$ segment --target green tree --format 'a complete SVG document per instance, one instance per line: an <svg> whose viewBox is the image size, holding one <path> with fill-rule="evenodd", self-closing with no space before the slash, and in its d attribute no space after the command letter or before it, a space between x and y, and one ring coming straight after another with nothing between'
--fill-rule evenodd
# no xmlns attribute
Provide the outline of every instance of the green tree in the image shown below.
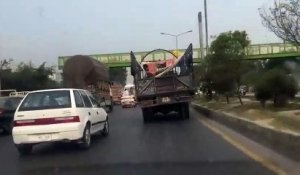
<svg viewBox="0 0 300 175"><path fill-rule="evenodd" d="M255 95L256 99L260 101L263 106L265 106L265 102L268 100L272 99L275 107L281 107L286 105L288 100L289 99L294 98L294 97L297 92L298 86L296 80L290 75L292 74L288 74L283 70L278 68L274 68L265 72L262 76L257 82L255 86Z"/></svg>
<svg viewBox="0 0 300 175"><path fill-rule="evenodd" d="M259 77L260 71L262 68L262 63L259 61L244 61L242 65L241 63L241 84L250 87L248 86L253 86L256 82L257 81L257 77Z"/></svg>
<svg viewBox="0 0 300 175"><path fill-rule="evenodd" d="M17 68L15 72L8 71L3 79L3 88L6 89L16 89L19 91L28 91L41 89L56 88L58 87L58 84L54 81L49 78L49 77L53 72L53 71L52 67L46 67L44 63L40 65L40 66L36 68L30 63L26 64L24 63L20 63Z"/></svg>
<svg viewBox="0 0 300 175"><path fill-rule="evenodd" d="M230 32L221 33L212 43L210 49L211 54L207 56L206 61L207 66L206 67L205 78L208 82L209 86L219 94L225 95L228 103L229 103L229 96L237 92L238 88L241 84L241 76L243 72L241 68L243 64L242 61L245 57L245 49L250 43L247 33L244 31L233 31L235 32L228 31ZM238 94L241 103L242 105L242 100Z"/></svg>
<svg viewBox="0 0 300 175"><path fill-rule="evenodd" d="M210 71L209 64L209 56L207 56L199 64L194 66L194 81L196 86L201 88L199 89L204 93L206 98L209 100L213 99L212 98L212 89L211 78L209 72Z"/></svg>
<svg viewBox="0 0 300 175"><path fill-rule="evenodd" d="M52 84L50 83L49 85L49 82L51 82L51 79L48 77L53 74L53 67L47 67L46 68L45 63L46 62L42 63L39 67L35 69L34 74L33 80L34 79L37 83L38 81L37 87L41 89L45 87L47 87Z"/></svg>
<svg viewBox="0 0 300 175"><path fill-rule="evenodd" d="M124 85L126 84L127 76L127 72L126 68L122 67L117 67L119 68L109 68L109 71L110 81Z"/></svg>
<svg viewBox="0 0 300 175"><path fill-rule="evenodd" d="M2 88L2 81L3 75L4 77L6 72L7 74L7 70L10 70L10 65L13 60L12 58L8 59L4 59L0 61L0 91ZM1 96L1 91L0 94Z"/></svg>
<svg viewBox="0 0 300 175"><path fill-rule="evenodd" d="M298 87L297 82L295 78L299 73L299 67L300 69L299 63L300 63L299 59L277 59L275 60L270 60L262 61L262 66L258 69L258 73L257 78L258 76L262 77L255 83L255 92L256 98L260 101L263 106L267 100L273 100L274 106L277 107L285 106L288 100L294 97L297 91Z"/></svg>

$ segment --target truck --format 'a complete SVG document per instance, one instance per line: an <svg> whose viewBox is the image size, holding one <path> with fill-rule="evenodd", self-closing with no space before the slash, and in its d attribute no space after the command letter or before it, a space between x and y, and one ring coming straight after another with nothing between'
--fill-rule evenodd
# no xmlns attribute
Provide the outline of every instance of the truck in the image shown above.
<svg viewBox="0 0 300 175"><path fill-rule="evenodd" d="M130 53L131 63L131 74L134 78L135 87L137 100L142 110L144 122L151 120L156 116L174 114L183 118L188 119L189 117L189 104L195 93L195 89L193 83L193 49L192 44L190 44L183 55L179 57L170 51L162 49L157 49L149 52L138 62L133 52ZM154 55L156 51L163 51L172 56L170 59L161 61L162 60L155 61L151 60L147 60L147 56Z"/></svg>
<svg viewBox="0 0 300 175"><path fill-rule="evenodd" d="M72 88L85 89L91 92L96 99L102 106L106 108L107 112L111 112L113 110L113 106L111 92L111 83L109 80L109 72L107 67L102 63L91 57L83 55L75 55L67 59L64 65L63 70L63 86L66 88Z"/></svg>
<svg viewBox="0 0 300 175"><path fill-rule="evenodd" d="M121 104L121 100L122 90L123 86L121 84L113 83L111 86L112 100L113 104Z"/></svg>

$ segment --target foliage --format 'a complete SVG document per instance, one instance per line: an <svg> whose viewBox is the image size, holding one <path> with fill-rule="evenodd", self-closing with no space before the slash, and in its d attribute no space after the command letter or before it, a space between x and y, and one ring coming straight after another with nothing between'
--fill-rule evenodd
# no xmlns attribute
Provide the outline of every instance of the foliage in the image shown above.
<svg viewBox="0 0 300 175"><path fill-rule="evenodd" d="M127 76L127 72L126 68L122 68L124 67L120 68L110 68L109 71L110 81L124 85L126 84Z"/></svg>
<svg viewBox="0 0 300 175"><path fill-rule="evenodd" d="M256 98L260 101L263 106L267 100L273 100L274 107L284 107L287 103L288 99L293 98L297 91L298 86L295 78L299 71L298 71L300 67L299 64L300 63L299 59L294 59L275 59L271 60L261 61L261 65L258 67L257 72L258 72L257 77L260 77L255 84L255 94Z"/></svg>
<svg viewBox="0 0 300 175"><path fill-rule="evenodd" d="M241 84L249 87L254 85L257 79L258 76L259 78L260 70L262 70L262 63L259 61L244 61L241 65Z"/></svg>
<svg viewBox="0 0 300 175"><path fill-rule="evenodd" d="M0 60L0 89L1 87L1 78L2 78L4 74L6 74L9 69L11 68L9 67L11 63L13 60L14 59L9 58L11 59L6 59Z"/></svg>
<svg viewBox="0 0 300 175"><path fill-rule="evenodd" d="M286 105L289 98L293 98L297 92L298 87L297 83L293 77L289 74L287 74L284 70L276 68L269 70L262 75L262 76L257 82L255 86L255 96L257 100L261 101L262 105L264 105L266 101L272 99L275 107L282 107Z"/></svg>
<svg viewBox="0 0 300 175"><path fill-rule="evenodd" d="M0 61L0 68L1 70L5 69L9 69L9 67L11 63L13 60L12 58L8 59L4 59Z"/></svg>
<svg viewBox="0 0 300 175"><path fill-rule="evenodd" d="M24 63L20 63L17 68L15 72L13 72L10 70L6 72L2 79L2 89L16 89L19 91L28 91L41 89L56 88L58 87L58 84L54 81L49 78L49 77L53 72L53 68L51 67L46 67L44 63L40 65L40 66L36 68L30 63L26 64Z"/></svg>
<svg viewBox="0 0 300 175"><path fill-rule="evenodd" d="M259 10L263 25L276 34L277 36L285 41L288 41L295 44L299 45L300 43L300 10L300 0L286 0L284 1L274 0L274 5L268 9L267 10L263 8Z"/></svg>
<svg viewBox="0 0 300 175"><path fill-rule="evenodd" d="M245 56L245 48L250 44L250 40L249 40L245 31L237 31L231 32L221 33L212 43L210 49L211 54L204 59L203 64L199 67L203 69L200 76L200 80L205 86L201 88L208 91L204 93L211 95L211 91L214 90L219 94L227 95L227 98L231 94L235 93L241 82L241 74L243 73L241 67L243 65L242 60Z"/></svg>
<svg viewBox="0 0 300 175"><path fill-rule="evenodd" d="M284 71L285 73L290 74L296 71L299 67L300 60L298 58L296 59L291 58L289 59L278 59L268 60L264 63L264 67L267 71L268 70L275 68L278 68Z"/></svg>

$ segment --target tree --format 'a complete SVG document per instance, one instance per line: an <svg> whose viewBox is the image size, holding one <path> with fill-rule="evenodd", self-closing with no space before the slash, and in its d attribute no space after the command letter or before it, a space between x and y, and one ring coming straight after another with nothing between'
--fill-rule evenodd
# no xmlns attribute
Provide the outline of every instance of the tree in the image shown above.
<svg viewBox="0 0 300 175"><path fill-rule="evenodd" d="M262 19L262 21L263 25L277 35L277 36L285 41L288 41L297 45L300 45L300 0L286 0L283 2L278 1L280 0L274 0L274 6L269 8L268 10L264 9L265 8L260 8L259 12Z"/></svg>
<svg viewBox="0 0 300 175"><path fill-rule="evenodd" d="M194 75L197 75L195 76L194 77L194 81L196 85L196 86L200 87L200 90L204 93L206 98L209 100L213 99L212 98L212 83L211 78L209 73L210 71L209 56L206 56L198 65L194 66Z"/></svg>
<svg viewBox="0 0 300 175"><path fill-rule="evenodd" d="M41 89L56 88L58 87L58 84L54 81L49 78L49 77L53 72L53 71L52 67L46 67L44 63L40 65L40 66L36 68L30 63L26 64L24 63L20 63L17 68L15 72L9 71L8 70L3 78L3 88L6 89L15 89L19 91L28 91Z"/></svg>
<svg viewBox="0 0 300 175"><path fill-rule="evenodd" d="M207 63L206 72L206 79L211 82L207 82L217 93L225 95L228 103L229 103L229 96L237 92L238 88L241 84L241 75L243 71L241 68L242 64L242 61L245 57L245 49L250 43L247 33L244 31L233 31L235 32L228 31L230 32L221 33L212 43L210 48L211 50L211 55L208 55L206 59ZM242 105L242 100L238 94L241 103Z"/></svg>
<svg viewBox="0 0 300 175"><path fill-rule="evenodd" d="M48 84L51 79L48 77L53 74L53 67L45 67L45 62L43 63L36 69L35 69L34 73L34 77L33 77L36 82L38 82L37 87L41 88L39 89L46 87L50 85Z"/></svg>
<svg viewBox="0 0 300 175"><path fill-rule="evenodd" d="M0 61L0 91L2 88L2 78L5 70L10 69L10 67L9 67L11 63L13 60L12 58L8 59L4 59ZM0 94L1 96L1 91Z"/></svg>
<svg viewBox="0 0 300 175"><path fill-rule="evenodd" d="M120 68L109 68L109 71L110 81L124 85L126 84L127 76L127 72L126 68L122 68L124 67Z"/></svg>
<svg viewBox="0 0 300 175"><path fill-rule="evenodd" d="M254 61L250 60L252 61L244 61L242 65L241 63L241 84L244 85L249 86L247 87L252 86L256 83L257 77L259 77L260 71L262 69L262 65L261 61Z"/></svg>
<svg viewBox="0 0 300 175"><path fill-rule="evenodd" d="M288 100L294 97L295 93L297 93L297 89L298 87L297 82L295 78L299 74L299 70L300 66L299 67L300 59L276 59L272 60L261 61L261 65L258 70L258 76L262 77L255 83L255 92L256 98L260 101L263 106L267 100L273 100L274 106L277 107L285 106Z"/></svg>
<svg viewBox="0 0 300 175"><path fill-rule="evenodd" d="M255 95L256 99L260 101L263 106L265 106L265 102L268 100L272 99L275 107L282 107L286 105L288 100L288 99L293 98L297 92L298 87L297 83L293 77L289 74L287 74L284 70L276 68L269 70L262 75L262 76L257 82L255 86Z"/></svg>

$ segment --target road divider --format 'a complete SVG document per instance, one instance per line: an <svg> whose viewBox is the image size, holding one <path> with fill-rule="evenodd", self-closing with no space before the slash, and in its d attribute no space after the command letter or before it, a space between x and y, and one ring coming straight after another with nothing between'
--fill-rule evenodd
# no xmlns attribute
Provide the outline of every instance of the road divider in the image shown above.
<svg viewBox="0 0 300 175"><path fill-rule="evenodd" d="M276 130L273 128L265 127L246 119L237 117L227 113L212 110L197 104L193 103L192 106L195 110L207 117L225 125L234 130L242 134L251 139L268 147L296 161L300 161L300 134L296 134L284 132L285 131Z"/></svg>

